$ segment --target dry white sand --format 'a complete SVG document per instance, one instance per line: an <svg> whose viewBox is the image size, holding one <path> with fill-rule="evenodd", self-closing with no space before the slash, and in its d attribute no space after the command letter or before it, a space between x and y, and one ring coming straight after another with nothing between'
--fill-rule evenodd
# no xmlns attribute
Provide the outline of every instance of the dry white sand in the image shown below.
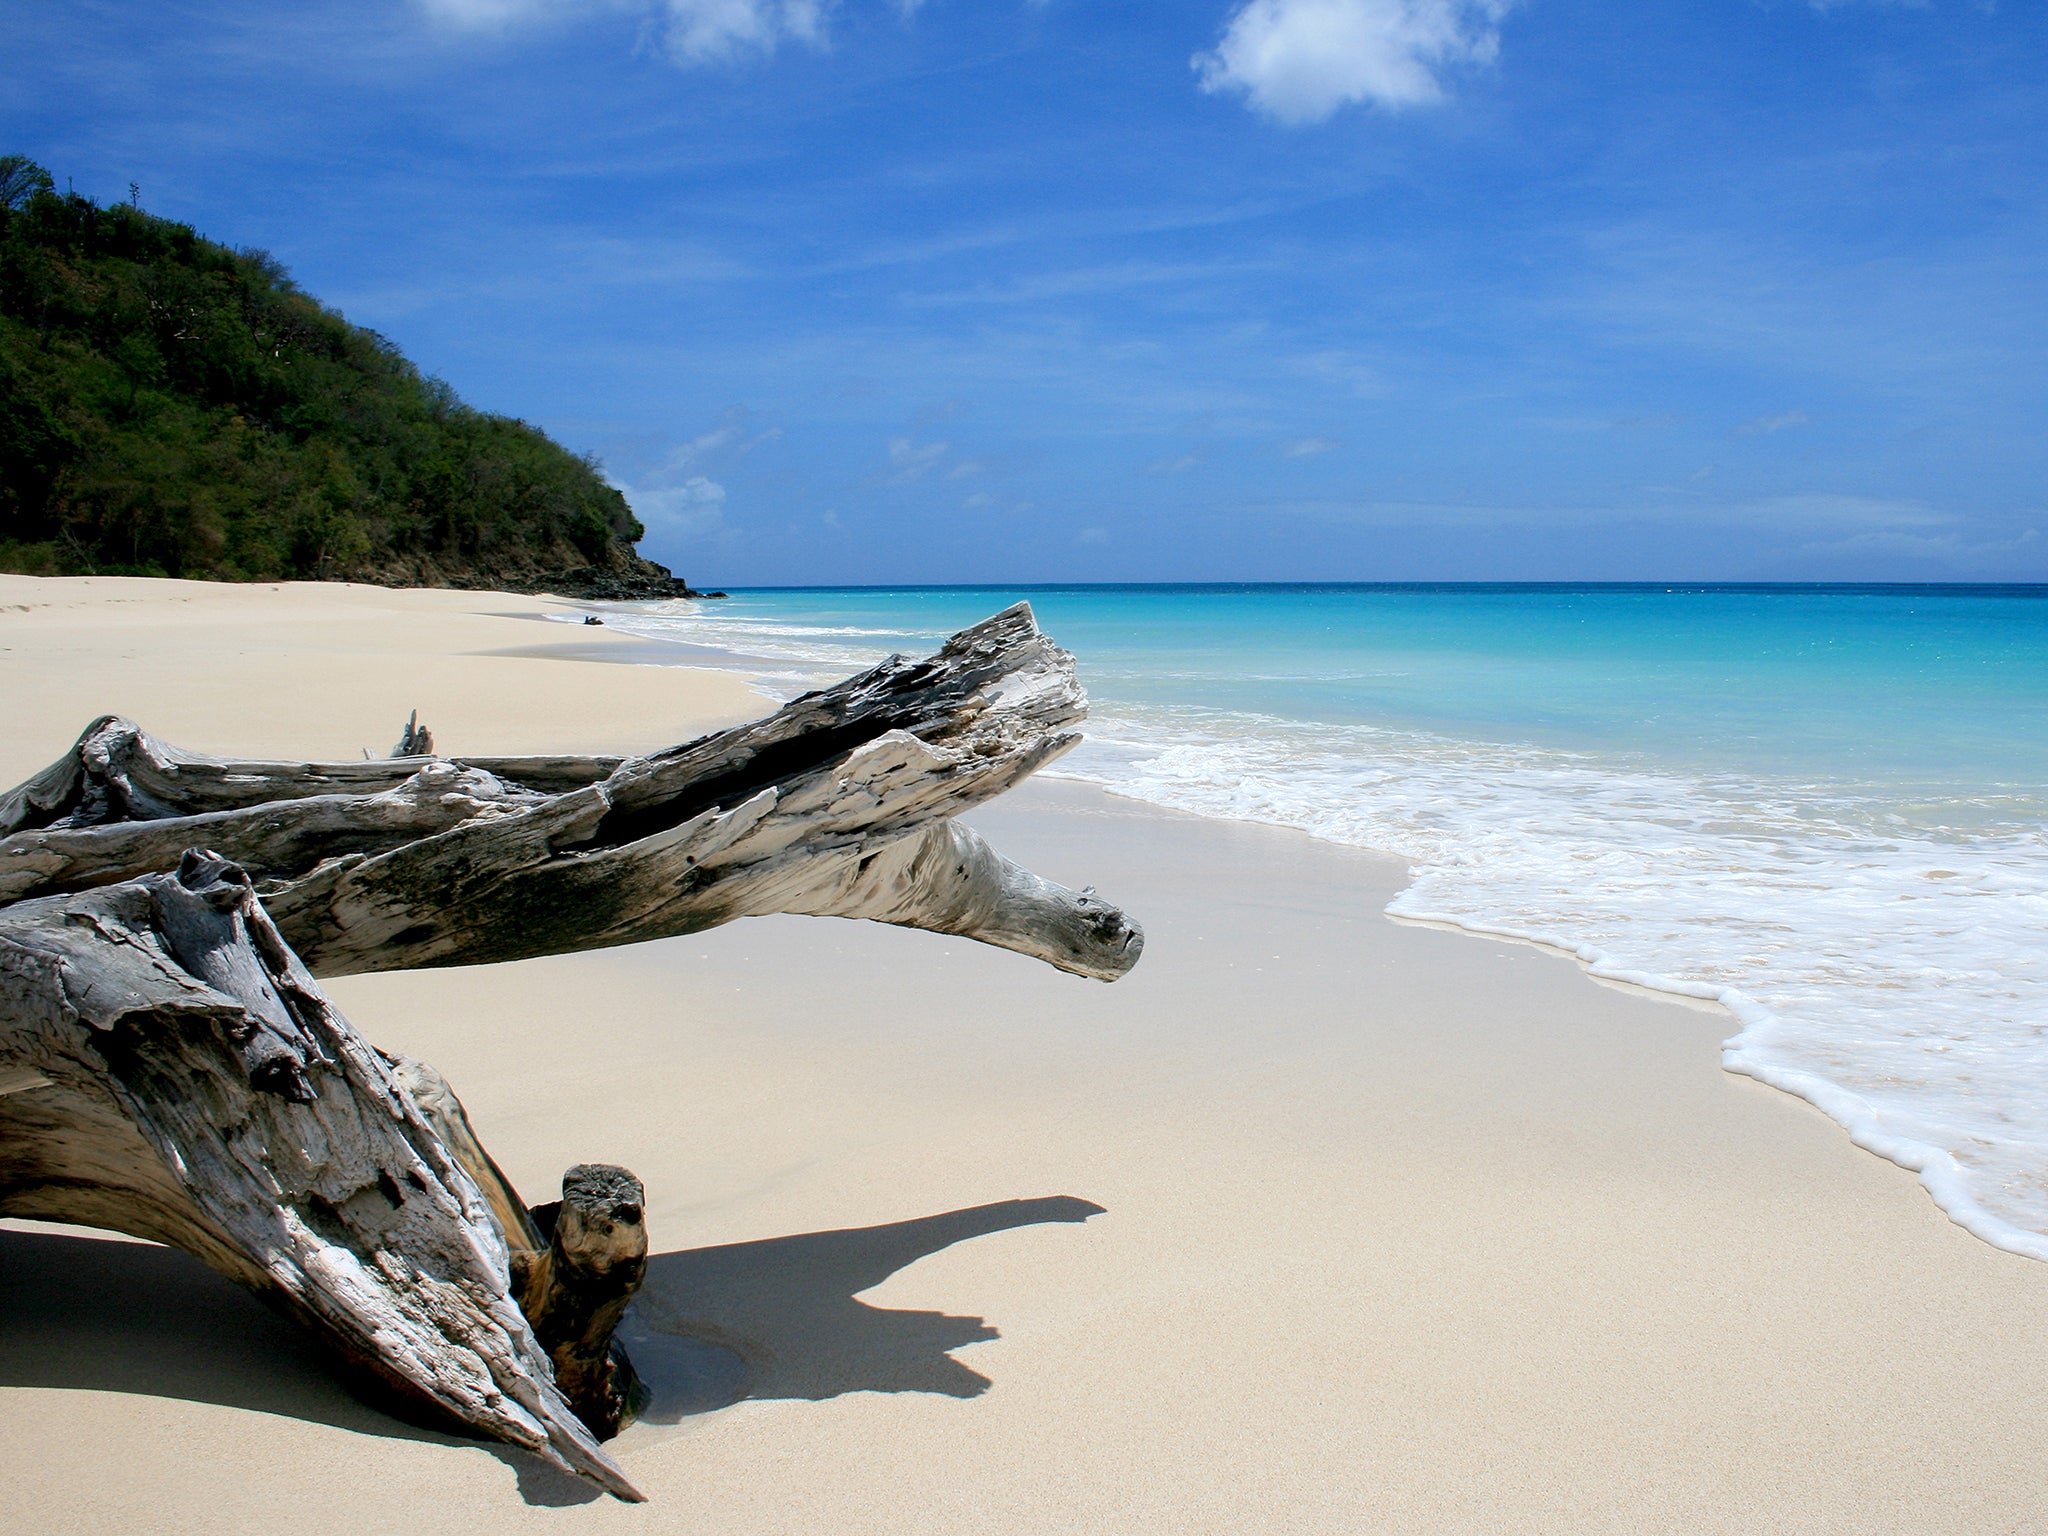
<svg viewBox="0 0 2048 1536"><path fill-rule="evenodd" d="M0 1230L0 1509L19 1531L918 1533L923 1532L2034 1532L2048 1530L2048 1267L1997 1252L1946 1222L1908 1175L1862 1152L1807 1106L1717 1067L1725 1016L1598 985L1558 955L1385 920L1400 865L1291 834L1160 814L1073 784L1037 783L975 818L1008 852L1055 879L1099 885L1147 924L1144 963L1110 988L963 942L832 920L770 919L609 954L334 982L332 992L370 1039L435 1061L514 1180L538 1200L572 1161L617 1160L644 1176L656 1250L646 1310L721 1335L747 1357L751 1398L617 1443L649 1505L618 1506L514 1457L404 1427L349 1398L290 1328L180 1254L60 1229ZM79 609L0 611L6 714L0 781L41 766L96 712L118 708L181 744L287 755L382 747L415 701L450 750L642 746L746 706L728 679L676 670L451 653L530 647L532 599L295 587L281 593L118 583L132 607L118 632ZM0 608L58 593L61 584L0 581Z"/></svg>
<svg viewBox="0 0 2048 1536"><path fill-rule="evenodd" d="M644 660L648 643L598 627L543 622L549 614L582 616L570 603L520 596L302 583L249 586L110 578L48 580L0 574L0 778L9 786L55 757L99 714L124 714L166 741L226 753L327 759L387 754L416 707L443 751L510 754L556 750L643 751L760 713L763 700L732 674L647 665L590 666L589 659Z"/></svg>

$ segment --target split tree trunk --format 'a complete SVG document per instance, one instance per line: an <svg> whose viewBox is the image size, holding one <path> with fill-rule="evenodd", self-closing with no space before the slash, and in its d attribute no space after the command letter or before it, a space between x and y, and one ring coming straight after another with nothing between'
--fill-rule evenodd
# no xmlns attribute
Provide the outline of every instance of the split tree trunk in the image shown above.
<svg viewBox="0 0 2048 1536"><path fill-rule="evenodd" d="M68 756L0 801L0 899L79 889L165 867L183 848L202 844L246 865L287 940L317 975L499 961L695 932L743 916L782 912L857 917L954 934L1017 950L1078 974L1114 980L1138 960L1143 935L1112 905L1029 875L951 818L1007 789L1070 748L1086 705L1068 654L1043 637L1022 604L958 635L920 663L895 658L835 687L797 699L766 719L641 758L472 758L305 764L225 761L169 748L119 719L97 721Z"/></svg>

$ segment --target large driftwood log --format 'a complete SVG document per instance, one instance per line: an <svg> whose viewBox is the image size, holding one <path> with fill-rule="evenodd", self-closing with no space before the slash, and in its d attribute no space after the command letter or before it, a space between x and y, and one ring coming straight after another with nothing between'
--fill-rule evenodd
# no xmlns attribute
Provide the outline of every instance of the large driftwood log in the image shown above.
<svg viewBox="0 0 2048 1536"><path fill-rule="evenodd" d="M549 1356L512 1293L507 1234L477 1182L447 1148L392 1063L359 1038L283 942L239 868L195 851L172 873L0 909L0 1213L105 1227L176 1245L283 1304L344 1358L443 1421L531 1450L628 1500L639 1496L559 1391Z"/></svg>
<svg viewBox="0 0 2048 1536"><path fill-rule="evenodd" d="M281 931L316 975L504 960L689 933L743 916L782 912L857 917L954 934L1024 952L1075 973L1112 980L1137 961L1143 936L1114 906L1022 871L951 818L1007 789L1071 747L1086 704L1069 655L1040 634L1023 603L958 635L923 662L895 658L832 688L798 698L766 719L641 758L469 758L306 764L225 761L166 747L122 720L99 720L66 757L0 801L0 900L89 887L163 867L169 852L201 842L248 866Z"/></svg>
<svg viewBox="0 0 2048 1536"><path fill-rule="evenodd" d="M0 799L0 1213L103 1226L174 1244L279 1300L358 1367L454 1424L533 1450L627 1498L639 1497L598 1447L628 1412L635 1378L613 1332L646 1266L641 1188L628 1172L596 1164L569 1170L560 1203L528 1211L432 1068L366 1046L321 992L313 975L470 963L630 943L775 911L859 917L971 937L1109 981L1137 962L1143 935L1113 906L1024 872L954 820L1070 748L1085 703L1071 664L1021 605L959 635L922 663L896 658L757 722L644 757L428 758L303 763L224 760L171 748L113 716L96 721L62 760ZM431 738L414 716L399 751L431 752Z"/></svg>

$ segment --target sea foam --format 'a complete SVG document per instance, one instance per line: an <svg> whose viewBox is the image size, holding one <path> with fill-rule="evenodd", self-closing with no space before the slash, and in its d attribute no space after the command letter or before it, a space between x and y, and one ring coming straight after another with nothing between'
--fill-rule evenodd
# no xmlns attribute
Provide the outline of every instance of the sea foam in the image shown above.
<svg viewBox="0 0 2048 1536"><path fill-rule="evenodd" d="M1177 668L1173 655L1110 650L1087 657L1100 697L1083 745L1056 769L1126 796L1198 814L1267 823L1406 858L1413 881L1388 909L1393 915L1544 943L1573 953L1597 975L1726 1005L1741 1026L1724 1050L1726 1066L1805 1098L1846 1127L1857 1143L1916 1172L1950 1217L1999 1248L2048 1260L2048 858L2038 800L1996 790L1931 796L1908 785L1837 775L1710 771L1603 744L1598 752L1202 705L1187 696L1219 692L1219 676ZM621 611L618 626L765 660L747 664L765 688L786 695L893 651L922 649L930 623L812 622L772 609ZM1255 643L1227 678L1235 696L1259 681ZM1283 668L1265 681L1280 697L1297 678ZM1324 668L1315 683L1344 685L1336 669Z"/></svg>
<svg viewBox="0 0 2048 1536"><path fill-rule="evenodd" d="M1815 786L1663 772L1560 752L1448 741L1415 733L1315 727L1278 719L1193 718L1102 718L1063 769L1135 798L1201 814L1270 823L1409 859L1414 876L1389 913L1564 948L1601 976L1727 1005L1743 1027L1725 1046L1724 1065L1807 1099L1849 1129L1857 1143L1916 1172L1949 1216L2000 1248L2048 1260L2048 843L2037 826L1917 829L1879 796L1846 798Z"/></svg>

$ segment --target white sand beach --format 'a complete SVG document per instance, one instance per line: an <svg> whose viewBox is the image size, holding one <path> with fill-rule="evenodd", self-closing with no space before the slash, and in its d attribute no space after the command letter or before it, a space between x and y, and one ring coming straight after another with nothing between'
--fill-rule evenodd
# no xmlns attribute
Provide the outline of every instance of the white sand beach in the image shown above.
<svg viewBox="0 0 2048 1536"><path fill-rule="evenodd" d="M512 1179L538 1202L575 1161L621 1162L645 1180L654 1250L643 1312L727 1343L747 1364L746 1399L624 1434L614 1449L650 1502L626 1507L519 1456L406 1426L351 1397L294 1329L184 1255L109 1235L9 1221L0 1232L0 1462L9 1530L51 1532L1117 1533L2011 1533L2048 1530L2048 1266L1997 1251L1948 1222L1915 1181L1804 1104L1719 1068L1726 1014L1597 983L1561 955L1388 920L1403 865L1290 833L1163 813L1071 782L1037 781L973 818L1007 854L1054 880L1098 886L1146 926L1143 963L1109 987L959 940L830 919L770 918L629 949L473 969L341 978L329 990L368 1039L437 1064ZM566 605L499 594L0 577L0 783L25 778L109 711L193 749L310 757L383 754L414 707L449 752L641 750L768 709L734 674L649 665L630 639L538 621Z"/></svg>

